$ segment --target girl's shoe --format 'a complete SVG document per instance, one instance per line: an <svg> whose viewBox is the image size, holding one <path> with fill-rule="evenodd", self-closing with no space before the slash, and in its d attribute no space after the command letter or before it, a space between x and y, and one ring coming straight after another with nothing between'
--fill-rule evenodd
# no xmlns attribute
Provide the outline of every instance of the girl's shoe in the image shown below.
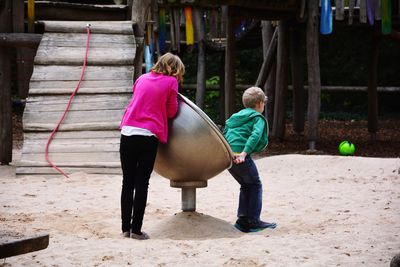
<svg viewBox="0 0 400 267"><path fill-rule="evenodd" d="M145 240L149 239L149 235L147 233L143 232L140 234L131 233L131 238L139 240Z"/></svg>
<svg viewBox="0 0 400 267"><path fill-rule="evenodd" d="M121 236L125 238L129 238L130 236L130 232L124 232L120 234L122 235Z"/></svg>

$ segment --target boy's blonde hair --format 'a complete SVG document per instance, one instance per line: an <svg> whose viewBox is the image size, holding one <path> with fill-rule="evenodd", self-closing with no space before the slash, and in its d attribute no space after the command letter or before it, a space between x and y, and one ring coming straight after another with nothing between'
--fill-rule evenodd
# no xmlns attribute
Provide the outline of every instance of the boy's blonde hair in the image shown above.
<svg viewBox="0 0 400 267"><path fill-rule="evenodd" d="M254 108L259 101L266 102L267 100L267 98L264 93L262 89L258 87L251 87L247 89L246 89L243 94L242 97L242 102L245 108Z"/></svg>
<svg viewBox="0 0 400 267"><path fill-rule="evenodd" d="M157 62L151 69L154 73L159 73L175 77L180 82L184 81L183 80L183 76L185 72L185 67L180 58L177 56L173 54L168 52L160 57Z"/></svg>

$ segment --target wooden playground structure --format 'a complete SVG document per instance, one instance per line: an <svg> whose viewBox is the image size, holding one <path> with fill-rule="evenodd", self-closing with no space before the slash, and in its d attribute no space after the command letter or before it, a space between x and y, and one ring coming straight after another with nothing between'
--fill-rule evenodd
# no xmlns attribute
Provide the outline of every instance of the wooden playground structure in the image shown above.
<svg viewBox="0 0 400 267"><path fill-rule="evenodd" d="M84 48L85 25L89 22L102 24L104 32L98 31L93 33L92 54L89 52L87 77L65 122L60 128L50 152L61 165L72 171L100 171L104 168L113 172L118 171L118 120L129 97L131 84L143 71L146 65L166 51L181 53L181 46L191 46L197 53L198 62L197 69L196 104L202 109L206 90L206 71L205 58L207 50L219 51L224 54L223 70L218 88L221 100L222 118L228 118L234 111L236 84L235 54L240 47L240 41L246 38L257 29L262 36L264 55L264 61L254 84L264 88L270 100L267 116L272 127L270 136L283 140L285 131L285 115L290 73L293 96L294 131L300 133L304 132L304 123L308 122L309 149L315 149L318 137L321 86L319 60L320 11L319 0L254 1L224 0L214 1L154 1L148 0L110 1L103 0L79 1L75 0L63 1L14 1L6 0L0 6L0 100L1 104L0 115L0 159L3 165L12 162L12 129L11 86L17 89L19 97L27 100L24 117L24 131L25 139L22 157L18 173L48 173L51 169L43 159L45 141L61 115L61 111L78 79ZM398 26L399 10L399 1L391 1L391 33L380 34L382 15L376 10L373 18L375 25L371 27L371 50L365 89L368 93L368 130L374 140L378 129L377 70L379 39L388 38L399 42L399 34L394 28ZM336 6L331 8L335 19L355 25L367 23L367 10L365 1L350 1L347 7L343 1L336 1ZM308 66L301 65L300 34L305 29ZM308 109L305 113L305 87L302 74L307 67ZM132 30L125 32L107 32L117 24L126 26ZM83 137L90 136L92 140L88 140ZM149 61L147 51L151 52Z"/></svg>

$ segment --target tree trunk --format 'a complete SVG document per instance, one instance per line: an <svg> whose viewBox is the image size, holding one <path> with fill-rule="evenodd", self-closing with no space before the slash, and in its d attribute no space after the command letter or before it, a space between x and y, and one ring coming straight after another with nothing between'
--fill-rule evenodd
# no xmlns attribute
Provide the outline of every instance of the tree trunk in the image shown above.
<svg viewBox="0 0 400 267"><path fill-rule="evenodd" d="M0 160L1 164L9 164L12 160L12 116L11 93L11 61L9 48L0 45ZM4 33L12 31L12 21L11 16L12 4L12 0L3 0L0 4L0 32Z"/></svg>
<svg viewBox="0 0 400 267"><path fill-rule="evenodd" d="M308 120L309 128L308 135L309 145L309 149L314 150L316 142L318 138L318 124L320 108L320 96L321 86L320 77L319 54L319 37L318 8L319 0L310 0L308 3L308 11L307 30L306 43L307 51L307 55L308 83L309 87L308 94Z"/></svg>
<svg viewBox="0 0 400 267"><path fill-rule="evenodd" d="M235 107L235 54L236 50L235 43L235 27L233 17L233 11L232 7L223 7L227 9L226 28L226 40L225 63L225 117L228 118L234 113Z"/></svg>

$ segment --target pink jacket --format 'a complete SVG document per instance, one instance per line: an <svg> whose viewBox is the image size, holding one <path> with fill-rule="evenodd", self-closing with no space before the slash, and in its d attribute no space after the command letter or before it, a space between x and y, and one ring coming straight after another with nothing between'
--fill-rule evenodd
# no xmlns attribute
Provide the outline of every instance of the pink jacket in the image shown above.
<svg viewBox="0 0 400 267"><path fill-rule="evenodd" d="M120 127L125 126L132 126L147 129L156 135L161 143L166 143L168 138L168 118L173 118L176 114L178 110L178 102L177 98L178 90L178 80L174 77L150 72L140 76L135 82L133 86L133 96L129 104L126 109L121 122Z"/></svg>

